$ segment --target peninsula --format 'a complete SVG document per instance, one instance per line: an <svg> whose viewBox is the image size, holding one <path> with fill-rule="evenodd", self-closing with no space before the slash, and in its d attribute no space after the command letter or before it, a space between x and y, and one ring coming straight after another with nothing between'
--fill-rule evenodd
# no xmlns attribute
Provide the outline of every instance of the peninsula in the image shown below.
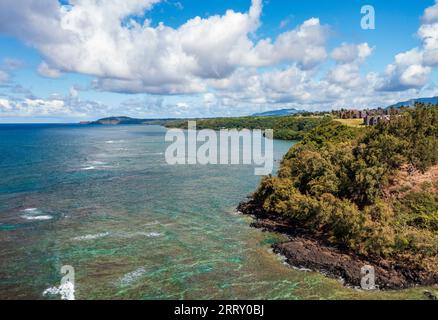
<svg viewBox="0 0 438 320"><path fill-rule="evenodd" d="M274 251L283 255L291 265L320 271L335 277L342 277L347 285L360 286L361 268L367 264L376 270L376 283L382 289L404 288L419 285L438 285L438 106L417 104L415 109L408 110L391 120L366 129L348 126L336 121L325 122L308 133L300 143L292 147L282 161L278 176L266 176L249 200L239 206L239 211L257 217L253 226L287 235L290 240L273 245Z"/></svg>

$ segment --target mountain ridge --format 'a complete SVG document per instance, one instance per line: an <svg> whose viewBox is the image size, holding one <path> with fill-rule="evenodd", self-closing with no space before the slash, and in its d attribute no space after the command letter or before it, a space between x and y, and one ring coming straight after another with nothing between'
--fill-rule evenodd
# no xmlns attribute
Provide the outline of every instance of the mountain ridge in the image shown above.
<svg viewBox="0 0 438 320"><path fill-rule="evenodd" d="M304 110L300 110L293 108L289 109L272 110L268 111L259 113L252 114L251 116L256 117L263 117L263 116L267 117L284 116L296 114L305 112Z"/></svg>
<svg viewBox="0 0 438 320"><path fill-rule="evenodd" d="M430 104L434 104L432 105L438 104L438 96L434 96L436 97L417 98L412 99L405 101L399 102L388 107L389 108L393 108L410 107L414 107L416 103L421 103Z"/></svg>

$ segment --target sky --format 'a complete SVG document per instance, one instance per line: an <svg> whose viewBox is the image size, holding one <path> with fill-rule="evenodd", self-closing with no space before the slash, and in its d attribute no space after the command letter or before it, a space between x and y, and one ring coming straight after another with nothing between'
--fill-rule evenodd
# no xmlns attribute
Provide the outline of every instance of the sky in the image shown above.
<svg viewBox="0 0 438 320"><path fill-rule="evenodd" d="M0 5L0 123L73 122L121 115L144 118L181 118L249 115L258 112L288 108L314 111L347 108L364 108L385 107L397 102L420 97L438 96L438 0L208 0L1 0ZM373 10L360 12L364 5ZM375 20L368 19L373 11Z"/></svg>

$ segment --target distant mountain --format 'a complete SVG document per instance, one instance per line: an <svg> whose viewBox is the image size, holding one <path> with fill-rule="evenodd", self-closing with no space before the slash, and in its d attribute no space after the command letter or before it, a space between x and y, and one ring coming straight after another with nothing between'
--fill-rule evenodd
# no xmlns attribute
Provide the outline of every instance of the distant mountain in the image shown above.
<svg viewBox="0 0 438 320"><path fill-rule="evenodd" d="M111 125L129 125L150 124L162 124L168 121L175 120L177 119L142 119L132 118L124 116L119 116L121 117L109 117L90 122L84 122L84 124L88 124Z"/></svg>
<svg viewBox="0 0 438 320"><path fill-rule="evenodd" d="M252 116L259 117L275 117L286 116L301 113L306 112L302 110L292 109L282 109L280 110L276 110L253 114Z"/></svg>
<svg viewBox="0 0 438 320"><path fill-rule="evenodd" d="M110 117L104 118L91 122L91 124L114 125L123 124L141 124L145 121L142 119L138 119L122 116L120 117Z"/></svg>
<svg viewBox="0 0 438 320"><path fill-rule="evenodd" d="M438 97L433 97L429 98L424 98L412 99L407 101L401 102L398 103L388 107L389 108L393 108L410 107L414 107L415 103L419 103L432 104L438 104Z"/></svg>

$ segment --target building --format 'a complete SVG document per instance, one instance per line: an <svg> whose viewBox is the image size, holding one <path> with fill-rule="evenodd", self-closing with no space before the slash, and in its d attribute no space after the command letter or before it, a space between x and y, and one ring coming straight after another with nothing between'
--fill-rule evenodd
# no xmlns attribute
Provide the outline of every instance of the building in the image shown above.
<svg viewBox="0 0 438 320"><path fill-rule="evenodd" d="M374 126L382 123L386 123L390 121L391 120L391 116L387 115L376 115L372 116L366 116L364 119L364 124L368 126Z"/></svg>

